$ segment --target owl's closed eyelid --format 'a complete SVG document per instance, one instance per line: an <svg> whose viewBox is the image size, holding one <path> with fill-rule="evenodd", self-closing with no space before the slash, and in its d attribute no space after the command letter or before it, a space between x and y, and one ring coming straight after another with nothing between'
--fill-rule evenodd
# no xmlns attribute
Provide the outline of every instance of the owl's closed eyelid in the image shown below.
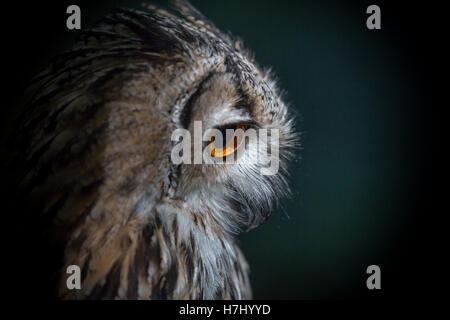
<svg viewBox="0 0 450 320"><path fill-rule="evenodd" d="M222 130L231 129L235 130L238 126L245 130L252 128L253 129L258 129L261 127L255 120L251 119L244 119L246 120L239 121L235 121L223 124L219 126L215 126L214 129Z"/></svg>

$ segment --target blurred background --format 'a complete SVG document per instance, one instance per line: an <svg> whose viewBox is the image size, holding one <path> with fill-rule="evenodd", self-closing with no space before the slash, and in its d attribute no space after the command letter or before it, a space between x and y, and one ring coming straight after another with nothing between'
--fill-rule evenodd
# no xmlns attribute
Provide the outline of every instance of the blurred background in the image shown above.
<svg viewBox="0 0 450 320"><path fill-rule="evenodd" d="M259 64L273 69L279 80L279 86L286 91L285 98L297 115L297 130L302 133L302 148L298 153L298 161L292 164L292 197L262 226L240 236L240 243L251 267L251 278L255 299L335 299L414 295L422 280L424 244L420 240L427 231L420 220L426 212L424 195L430 187L425 172L431 167L431 154L427 152L431 127L430 114L425 107L429 101L425 91L429 85L424 54L428 49L418 42L427 36L421 28L411 22L427 10L377 2L381 9L381 30L367 30L366 25L366 8L372 3L361 1L294 1L230 0L224 1L192 0L193 5L220 28L242 38L247 47L253 51ZM141 1L113 1L104 0L91 3L83 1L51 3L32 3L9 10L16 23L6 25L9 59L4 67L10 78L5 88L12 98L2 110L2 133L6 132L27 81L44 67L54 54L70 47L78 32L65 29L67 5L78 4L81 8L83 28L87 28L116 6L142 8ZM380 265L382 290L375 292L366 289L366 268L373 264ZM168 1L153 1L164 6L169 6Z"/></svg>

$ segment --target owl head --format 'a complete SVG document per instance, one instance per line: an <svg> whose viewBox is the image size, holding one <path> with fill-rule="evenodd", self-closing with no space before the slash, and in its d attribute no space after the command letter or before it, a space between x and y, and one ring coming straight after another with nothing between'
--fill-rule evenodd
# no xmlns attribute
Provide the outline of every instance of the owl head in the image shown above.
<svg viewBox="0 0 450 320"><path fill-rule="evenodd" d="M195 84L185 100L177 106L172 115L180 134L172 134L172 141L178 143L172 150L172 163L176 162L177 184L171 191L174 197L184 200L187 207L200 211L207 210L218 220L232 232L243 226L249 230L259 225L269 217L270 213L278 203L278 198L288 195L289 189L286 180L288 162L291 158L298 141L293 124L293 117L283 100L269 70L262 70L256 63L251 53L245 49L241 41L229 35L225 35L188 3L181 1L177 1L180 10L190 23L186 25L185 31L189 36L180 37L183 49L177 53L189 60L194 57L194 67L199 73L194 73ZM183 156L174 162L173 155L179 155L180 148Z"/></svg>
<svg viewBox="0 0 450 320"><path fill-rule="evenodd" d="M240 40L222 32L186 1L173 1L182 17L150 5L149 12L118 9L95 25L92 29L83 31L74 48L56 57L49 68L34 79L34 87L37 93L23 117L22 126L27 138L29 159L34 159L33 155L45 153L46 165L51 165L54 177L37 186L33 181L50 171L39 170L41 162L22 181L22 185L31 184L40 200L69 188L74 193L101 181L110 194L119 192L132 197L126 202L134 205L134 210L141 210L147 204L164 197L180 200L188 210L211 213L224 228L235 231L240 226L250 229L262 223L289 189L286 180L288 161L298 143L293 117L283 100L270 71L261 69ZM207 135L222 134L214 142L222 145L213 150L213 162L198 158L210 144ZM179 151L180 138L176 130L186 130L192 138L183 140L184 161L174 161L173 155ZM236 146L236 136L226 134L231 130L241 130L247 133ZM225 154L218 151L232 140L232 145ZM226 155L237 161L233 163L224 160ZM192 144L187 155L186 144ZM46 118L38 124L44 112ZM194 144L199 138L200 146Z"/></svg>
<svg viewBox="0 0 450 320"><path fill-rule="evenodd" d="M249 229L256 227L266 219L282 197L288 194L286 179L288 161L297 142L292 117L269 71L261 69L239 40L221 32L186 1L174 1L180 15L154 7L145 12L118 8L87 31L83 29L74 48L55 57L48 68L36 77L31 87L33 98L21 117L19 140L20 151L16 163L24 169L19 182L28 206L40 217L45 217L46 224L63 249L65 265L81 265L86 278L84 296L99 294L103 283L109 283L109 294L118 288L121 293L130 286L121 282L124 274L143 265L150 269L135 270L134 282L142 274L142 282L148 282L147 298L151 289L160 294L168 282L160 283L162 274L172 274L174 266L202 276L192 276L199 284L185 294L181 289L171 297L216 297L220 283L234 283L228 297L245 297L240 285L246 278L245 263L241 262L240 275L228 281L223 280L240 258L231 236L242 227ZM160 257L151 269L148 255ZM191 263L176 263L181 257ZM169 288L176 291L175 283Z"/></svg>

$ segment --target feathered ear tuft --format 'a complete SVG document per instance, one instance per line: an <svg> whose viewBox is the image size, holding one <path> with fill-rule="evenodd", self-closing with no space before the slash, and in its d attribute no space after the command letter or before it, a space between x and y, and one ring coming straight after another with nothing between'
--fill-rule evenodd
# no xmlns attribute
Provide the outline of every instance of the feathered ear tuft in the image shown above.
<svg viewBox="0 0 450 320"><path fill-rule="evenodd" d="M173 3L177 10L188 20L197 26L201 28L205 28L217 36L225 40L231 45L231 40L228 36L224 34L209 20L186 0L173 0Z"/></svg>
<svg viewBox="0 0 450 320"><path fill-rule="evenodd" d="M249 61L253 63L255 61L253 53L244 46L243 41L239 38L234 36L230 33L225 33L221 31L208 19L200 12L194 7L186 0L173 0L174 5L177 10L181 13L183 17L194 24L200 28L204 28L231 46L245 56Z"/></svg>

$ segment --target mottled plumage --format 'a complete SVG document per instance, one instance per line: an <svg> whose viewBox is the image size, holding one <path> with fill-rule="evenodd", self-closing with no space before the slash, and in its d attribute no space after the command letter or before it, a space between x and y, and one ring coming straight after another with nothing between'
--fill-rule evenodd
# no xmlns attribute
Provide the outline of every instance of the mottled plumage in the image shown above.
<svg viewBox="0 0 450 320"><path fill-rule="evenodd" d="M71 50L56 57L47 69L35 78L30 89L35 95L20 119L21 125L17 138L18 151L13 164L21 169L18 180L21 200L27 204L28 214L38 216L44 232L55 251L60 250L62 259L52 264L57 270L58 296L62 298L126 299L239 299L251 297L248 266L234 238L241 226L251 229L264 221L287 189L283 175L294 139L292 120L269 73L259 69L240 41L222 33L186 2L176 1L183 18L154 7L147 12L117 9L89 30L82 31L78 42ZM171 133L178 128L192 129L194 120L202 120L205 128L250 121L256 128L276 128L280 130L280 154L280 173L274 176L261 176L258 164L212 165L174 165L170 158L172 148ZM72 264L80 266L82 273L82 290L66 289L66 267ZM250 146L246 152L250 156L257 151Z"/></svg>

